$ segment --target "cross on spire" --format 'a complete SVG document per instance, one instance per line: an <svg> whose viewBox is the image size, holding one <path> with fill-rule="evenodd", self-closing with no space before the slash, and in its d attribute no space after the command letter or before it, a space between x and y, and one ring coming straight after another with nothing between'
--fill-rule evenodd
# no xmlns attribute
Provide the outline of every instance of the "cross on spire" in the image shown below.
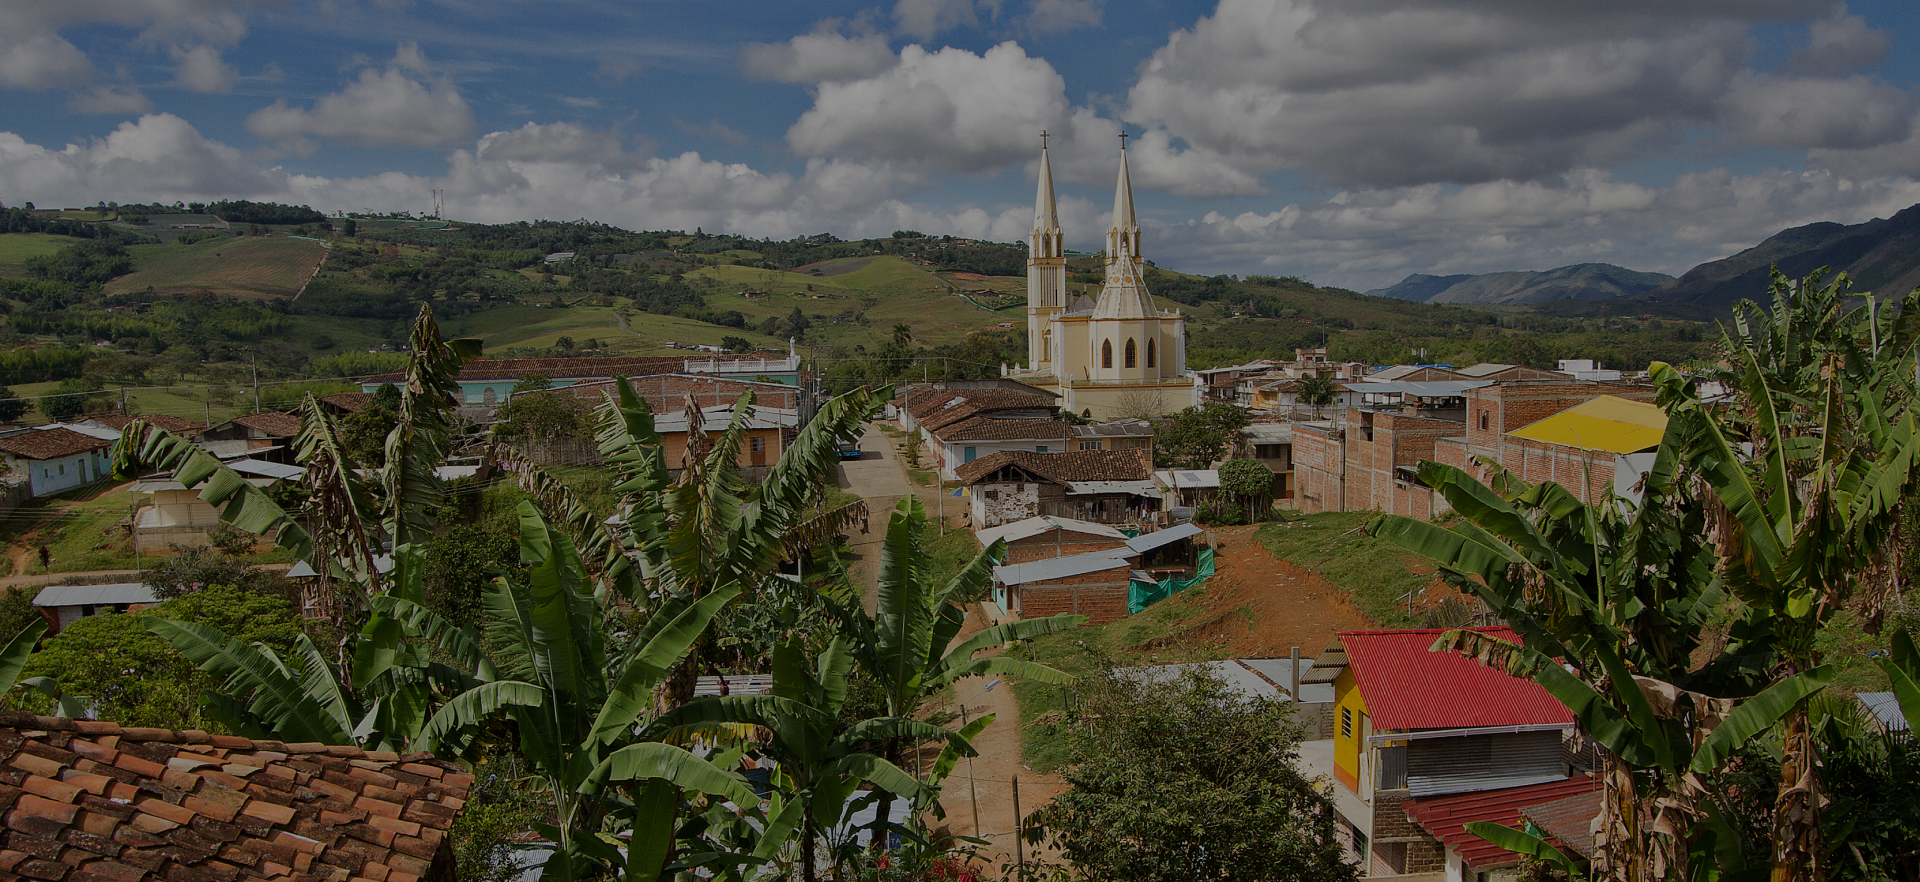
<svg viewBox="0 0 1920 882"><path fill-rule="evenodd" d="M1048 131L1042 129L1041 135L1043 143L1043 151L1047 149L1047 142L1050 135Z"/></svg>
<svg viewBox="0 0 1920 882"><path fill-rule="evenodd" d="M1130 136L1126 131L1122 130L1119 135L1121 142L1121 149L1124 151L1126 147L1126 139Z"/></svg>

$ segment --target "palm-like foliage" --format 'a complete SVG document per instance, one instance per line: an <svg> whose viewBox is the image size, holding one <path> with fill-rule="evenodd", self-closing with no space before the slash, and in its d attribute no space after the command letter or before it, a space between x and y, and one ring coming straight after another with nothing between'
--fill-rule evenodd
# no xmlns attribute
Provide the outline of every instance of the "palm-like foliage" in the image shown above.
<svg viewBox="0 0 1920 882"><path fill-rule="evenodd" d="M1814 637L1835 612L1855 600L1874 622L1899 577L1901 507L1920 467L1920 430L1913 408L1916 342L1920 342L1920 290L1908 295L1893 319L1877 311L1870 296L1864 306L1847 310L1848 282L1844 274L1824 286L1821 272L1795 284L1775 273L1770 314L1747 302L1737 307L1734 328L1724 339L1739 407L1714 413L1663 364L1653 367L1666 405L1688 436L1685 457L1710 488L1723 510L1716 525L1729 589L1750 607L1771 612L1786 678L1820 664ZM1787 716L1781 786L1774 818L1774 877L1778 882L1820 877L1820 798L1810 720L1803 704Z"/></svg>
<svg viewBox="0 0 1920 882"><path fill-rule="evenodd" d="M1636 510L1612 499L1590 507L1557 484L1527 485L1496 469L1490 487L1454 467L1423 462L1419 475L1467 519L1451 529L1396 515L1371 521L1368 531L1436 560L1457 584L1480 595L1524 639L1525 647L1499 643L1472 631L1451 631L1437 640L1434 649L1459 651L1538 683L1573 711L1581 730L1607 749L1609 756L1597 873L1615 879L1711 878L1723 868L1747 863L1712 797L1711 776L1740 745L1830 678L1825 670L1788 679L1764 691L1772 661L1766 612L1750 610L1732 629L1733 639L1701 666L1701 629L1726 599L1706 532L1707 511L1678 470L1687 430L1679 421L1670 424Z"/></svg>
<svg viewBox="0 0 1920 882"><path fill-rule="evenodd" d="M811 882L815 877L814 851L822 829L839 824L849 811L848 801L862 781L910 800L923 793L923 784L896 764L866 751L869 745L901 740L942 743L960 757L976 755L962 733L895 715L848 723L842 716L854 660L846 637L836 637L810 667L799 641L788 641L773 653L773 694L764 696L709 696L698 698L663 715L648 730L660 736L709 731L718 723L746 723L763 728L770 736L763 752L777 761L788 799L801 805L800 840L803 878Z"/></svg>
<svg viewBox="0 0 1920 882"><path fill-rule="evenodd" d="M943 587L931 583L932 556L927 546L927 512L917 498L908 495L896 505L882 546L875 615L869 616L857 604L839 605L837 611L852 656L861 672L878 686L888 715L911 718L927 698L965 677L1007 675L1053 684L1071 682L1071 676L1041 664L1004 655L975 658L981 651L1082 625L1086 616L1066 615L1004 623L986 629L962 642L955 643L966 616L964 604L983 593L990 582L992 568L1005 557L1005 544L997 541L977 555ZM882 756L895 763L901 762L903 744L892 740L885 745ZM884 795L876 823L885 825L892 798Z"/></svg>

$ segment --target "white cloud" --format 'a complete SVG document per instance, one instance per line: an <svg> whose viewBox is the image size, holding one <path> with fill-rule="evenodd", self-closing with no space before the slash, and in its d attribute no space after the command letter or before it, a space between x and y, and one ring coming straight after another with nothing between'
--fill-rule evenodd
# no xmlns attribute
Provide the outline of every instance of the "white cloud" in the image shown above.
<svg viewBox="0 0 1920 882"><path fill-rule="evenodd" d="M186 120L161 112L123 123L107 136L53 150L29 143L11 132L0 132L0 192L30 194L19 197L54 204L79 204L105 198L123 201L163 201L273 195L285 192L285 173L253 167L239 150L204 138Z"/></svg>
<svg viewBox="0 0 1920 882"><path fill-rule="evenodd" d="M1037 0L1025 19L1025 28L1035 33L1050 33L1063 32L1085 27L1099 27L1102 23L1104 0Z"/></svg>
<svg viewBox="0 0 1920 882"><path fill-rule="evenodd" d="M950 47L931 52L915 44L903 48L895 65L865 79L820 83L814 104L787 132L789 146L807 156L845 156L894 163L920 171L982 172L1029 160L1035 154L1037 133L1048 127L1058 128L1069 117L1063 79L1045 60L1028 56L1018 44L1006 41L981 55Z"/></svg>
<svg viewBox="0 0 1920 882"><path fill-rule="evenodd" d="M231 90L238 77L237 71L221 59L219 51L210 46L200 45L185 50L177 49L171 54L179 64L175 83L201 93L225 93Z"/></svg>
<svg viewBox="0 0 1920 882"><path fill-rule="evenodd" d="M145 113L152 109L152 102L137 87L122 85L100 85L73 96L67 103L68 108L79 113L94 115L136 115Z"/></svg>
<svg viewBox="0 0 1920 882"><path fill-rule="evenodd" d="M288 106L283 99L248 116L245 127L256 136L298 149L311 149L310 135L364 147L386 146L437 147L458 144L471 136L475 125L471 110L452 83L442 78L424 82L408 74L426 74L426 62L415 44L401 44L393 63L383 71L365 69L343 91L321 97L311 109Z"/></svg>
<svg viewBox="0 0 1920 882"><path fill-rule="evenodd" d="M1788 62L1788 68L1807 73L1837 75L1868 69L1878 64L1891 49L1891 35L1885 31L1869 27L1861 16L1840 14L1838 10L1834 15L1811 23L1809 44L1795 52Z"/></svg>
<svg viewBox="0 0 1920 882"><path fill-rule="evenodd" d="M80 50L68 41L53 33L23 34L15 32L12 39L0 35L0 83L17 88L37 90L82 83L93 74L93 65ZM7 30L0 25L0 34Z"/></svg>
<svg viewBox="0 0 1920 882"><path fill-rule="evenodd" d="M1494 0L1452 3L1392 0L1360 4L1320 0L1222 0L1214 13L1177 32L1149 59L1129 93L1125 119L1149 129L1163 129L1208 159L1256 177L1281 168L1302 169L1340 185L1381 186L1544 178L1582 167L1606 167L1670 147L1691 132L1729 124L1740 144L1861 149L1903 137L1913 113L1902 92L1877 81L1810 72L1758 75L1751 70L1751 25L1759 20L1827 10L1824 3L1720 4L1646 4L1629 13L1594 6L1545 11ZM1862 42L1844 19L1816 36L1818 47ZM1837 120L1835 100L1867 102L1863 120Z"/></svg>
<svg viewBox="0 0 1920 882"><path fill-rule="evenodd" d="M797 36L784 43L747 43L741 49L742 72L749 77L785 82L808 83L853 80L871 77L892 66L895 58L884 36L876 33L848 36L839 33L839 21L822 21L811 33Z"/></svg>
<svg viewBox="0 0 1920 882"><path fill-rule="evenodd" d="M957 28L977 27L979 23L973 0L897 0L893 12L898 32L923 40L931 40L940 32Z"/></svg>
<svg viewBox="0 0 1920 882"><path fill-rule="evenodd" d="M1181 257L1166 264L1192 271L1291 274L1362 290L1389 285L1414 272L1447 273L1549 268L1579 262L1604 262L1674 274L1752 246L1784 228L1819 221L1854 223L1887 215L1920 201L1920 183L1909 179L1850 179L1825 172L1768 171L1742 177L1720 169L1681 175L1669 186L1657 188L1614 180L1607 172L1587 169L1536 182L1501 181L1460 187L1435 185L1344 192L1323 201L1230 217L1216 213L1182 224L1148 223L1143 246L1151 258L1169 252Z"/></svg>
<svg viewBox="0 0 1920 882"><path fill-rule="evenodd" d="M744 145L748 139L746 135L715 120L704 125L692 124L676 118L672 121L675 127L688 134L697 137L718 140L735 147Z"/></svg>

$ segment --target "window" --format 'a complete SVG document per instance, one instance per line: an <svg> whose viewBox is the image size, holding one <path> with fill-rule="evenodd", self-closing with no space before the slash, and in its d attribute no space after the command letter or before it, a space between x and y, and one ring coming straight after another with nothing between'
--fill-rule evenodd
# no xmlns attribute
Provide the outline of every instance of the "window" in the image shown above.
<svg viewBox="0 0 1920 882"><path fill-rule="evenodd" d="M1096 439L1090 441L1083 441L1079 442L1079 450L1102 450L1102 443Z"/></svg>
<svg viewBox="0 0 1920 882"><path fill-rule="evenodd" d="M1145 366L1148 368L1156 368L1156 341L1152 339L1148 339L1146 346L1146 359Z"/></svg>
<svg viewBox="0 0 1920 882"><path fill-rule="evenodd" d="M64 476L65 472L64 463L58 465L58 471L61 476Z"/></svg>
<svg viewBox="0 0 1920 882"><path fill-rule="evenodd" d="M750 452L764 452L766 449L766 439L763 437L752 437L750 440Z"/></svg>
<svg viewBox="0 0 1920 882"><path fill-rule="evenodd" d="M1353 713L1351 707L1342 707L1340 710L1340 733L1342 737L1350 738L1353 734Z"/></svg>
<svg viewBox="0 0 1920 882"><path fill-rule="evenodd" d="M1040 445L1035 447L1035 452L1040 453L1045 453L1049 452L1048 446L1044 445Z"/></svg>
<svg viewBox="0 0 1920 882"><path fill-rule="evenodd" d="M1481 411L1478 416L1479 429L1483 431L1488 430L1489 426L1489 414L1485 411Z"/></svg>
<svg viewBox="0 0 1920 882"><path fill-rule="evenodd" d="M1132 368L1136 367L1137 361L1137 350L1135 341L1131 338L1125 343L1124 357L1125 359L1124 364L1126 368Z"/></svg>
<svg viewBox="0 0 1920 882"><path fill-rule="evenodd" d="M999 491L997 490L990 489L984 491L984 498L991 501L999 500Z"/></svg>
<svg viewBox="0 0 1920 882"><path fill-rule="evenodd" d="M1113 367L1113 350L1110 339L1102 342L1102 352L1101 367L1109 369Z"/></svg>

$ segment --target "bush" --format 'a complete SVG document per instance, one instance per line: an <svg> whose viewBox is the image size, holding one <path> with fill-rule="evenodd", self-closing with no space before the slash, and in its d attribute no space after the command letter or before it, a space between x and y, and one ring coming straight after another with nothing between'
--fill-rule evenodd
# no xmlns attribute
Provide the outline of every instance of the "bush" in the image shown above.
<svg viewBox="0 0 1920 882"><path fill-rule="evenodd" d="M210 546L230 557L240 557L251 553L258 538L255 534L247 532L223 521L209 529L207 534Z"/></svg>

